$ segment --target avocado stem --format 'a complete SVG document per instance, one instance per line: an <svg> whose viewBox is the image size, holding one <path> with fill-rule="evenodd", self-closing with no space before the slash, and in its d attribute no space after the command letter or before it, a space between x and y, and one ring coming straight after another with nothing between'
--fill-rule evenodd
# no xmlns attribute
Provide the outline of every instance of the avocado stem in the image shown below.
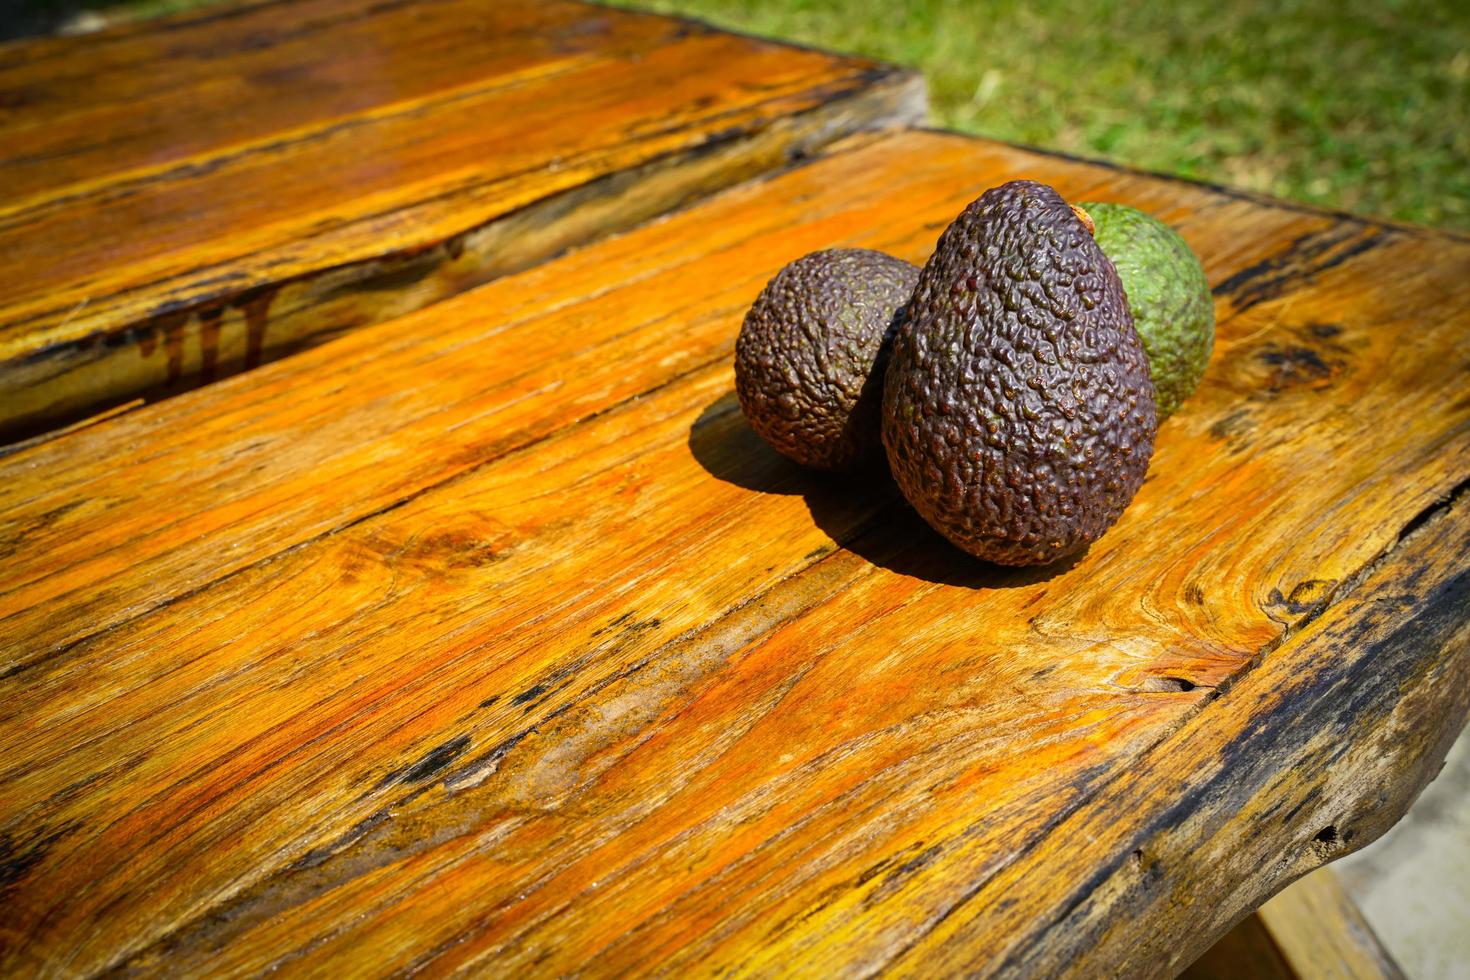
<svg viewBox="0 0 1470 980"><path fill-rule="evenodd" d="M1082 223L1090 235L1095 235L1095 225L1093 220L1087 211L1075 204L1068 204L1072 211Z"/></svg>

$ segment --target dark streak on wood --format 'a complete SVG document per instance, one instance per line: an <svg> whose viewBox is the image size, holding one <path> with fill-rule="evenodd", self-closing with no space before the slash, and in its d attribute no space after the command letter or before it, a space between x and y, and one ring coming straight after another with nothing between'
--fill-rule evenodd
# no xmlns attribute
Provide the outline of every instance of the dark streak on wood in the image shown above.
<svg viewBox="0 0 1470 980"><path fill-rule="evenodd" d="M32 831L29 835L17 838L8 832L0 833L0 899L37 864L43 859L49 849L75 827L75 823L57 828L44 828Z"/></svg>
<svg viewBox="0 0 1470 980"><path fill-rule="evenodd" d="M256 289L236 300L235 304L242 310L246 324L246 349L244 365L247 369L259 366L262 360L269 321L269 309L280 286L270 286Z"/></svg>
<svg viewBox="0 0 1470 980"><path fill-rule="evenodd" d="M1322 232L1312 232L1294 240L1278 253L1241 270L1213 287L1214 296L1230 299L1237 312L1275 298L1298 286L1301 281L1343 264L1352 258L1393 240L1394 232L1354 222L1341 222Z"/></svg>
<svg viewBox="0 0 1470 980"><path fill-rule="evenodd" d="M183 377L184 363L184 328L190 316L185 310L160 316L156 322L162 335L167 364L167 384L175 384Z"/></svg>
<svg viewBox="0 0 1470 980"><path fill-rule="evenodd" d="M536 700L546 693L547 687L541 684L537 684L512 698L511 703L518 706L527 704Z"/></svg>
<svg viewBox="0 0 1470 980"><path fill-rule="evenodd" d="M216 379L218 370L221 322L224 312L222 307L216 306L201 310L199 314L200 326L201 364L200 376L203 381L208 382Z"/></svg>
<svg viewBox="0 0 1470 980"><path fill-rule="evenodd" d="M401 781L406 783L419 782L435 775L451 763L471 745L471 738L467 735L461 735L435 748L401 775Z"/></svg>

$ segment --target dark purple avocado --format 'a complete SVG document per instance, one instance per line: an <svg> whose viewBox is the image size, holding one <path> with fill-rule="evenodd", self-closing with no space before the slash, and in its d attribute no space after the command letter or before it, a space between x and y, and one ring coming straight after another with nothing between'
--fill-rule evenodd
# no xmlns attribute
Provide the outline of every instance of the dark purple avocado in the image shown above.
<svg viewBox="0 0 1470 980"><path fill-rule="evenodd" d="M912 293L919 271L914 265L875 250L846 248L813 252L786 265L765 287L745 317L736 344L735 371L737 396L751 427L773 448L804 466L845 471L883 460L879 437L882 388L888 350L902 307Z"/></svg>
<svg viewBox="0 0 1470 980"><path fill-rule="evenodd" d="M984 193L948 227L924 268L895 337L884 385L882 439L895 481L924 519L957 546L985 560L1010 565L1047 564L1082 549L1113 525L1144 482L1158 422L1148 362L1132 322L1120 278L1083 221L1052 187L1032 181L1013 181Z"/></svg>

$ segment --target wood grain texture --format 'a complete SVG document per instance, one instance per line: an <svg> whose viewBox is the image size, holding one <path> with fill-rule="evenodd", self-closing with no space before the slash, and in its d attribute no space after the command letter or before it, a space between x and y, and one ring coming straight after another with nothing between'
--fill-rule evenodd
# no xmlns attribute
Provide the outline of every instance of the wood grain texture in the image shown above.
<svg viewBox="0 0 1470 980"><path fill-rule="evenodd" d="M911 133L846 143L828 158L263 369L88 427L0 459L0 639L1 967L23 972L388 972L803 974L1175 971L1289 879L1382 831L1429 776L1465 713L1465 503L1470 466L1470 248L1450 237L1273 205L1201 187L956 137ZM1124 200L1173 222L1203 257L1221 317L1217 352L1199 394L1162 427L1148 482L1119 525L1070 566L1017 572L976 564L927 531L886 483L827 479L786 465L748 431L730 392L732 343L744 309L781 264L818 246L869 245L918 262L964 202L1017 175L1050 181L1069 199Z"/></svg>
<svg viewBox="0 0 1470 980"><path fill-rule="evenodd" d="M923 86L916 76L880 65L720 32L698 24L559 0L305 0L220 10L85 37L0 45L0 438L18 438L140 394L179 391L361 325L388 319L800 157L843 133L923 118Z"/></svg>

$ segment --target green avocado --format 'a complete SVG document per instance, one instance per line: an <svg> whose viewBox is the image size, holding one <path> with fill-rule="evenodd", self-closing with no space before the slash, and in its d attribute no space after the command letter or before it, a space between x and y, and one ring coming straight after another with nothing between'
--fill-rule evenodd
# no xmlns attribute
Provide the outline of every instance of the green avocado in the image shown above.
<svg viewBox="0 0 1470 980"><path fill-rule="evenodd" d="M960 548L986 560L1009 565L1044 564L1078 551L1114 524L1143 482L1157 430L1155 399L1146 356L1132 324L1121 280L1080 216L1050 186L1022 179L992 189L970 204L946 230L924 268L898 329L885 379L881 434L891 471L903 494L926 521Z"/></svg>
<svg viewBox="0 0 1470 980"><path fill-rule="evenodd" d="M869 249L834 249L811 253L788 264L767 284L744 319L736 344L735 371L737 397L751 426L773 448L804 466L844 471L882 460L878 438L882 380L890 342L903 304L909 299L919 272L915 265Z"/></svg>
<svg viewBox="0 0 1470 980"><path fill-rule="evenodd" d="M1149 358L1160 421L1172 414L1196 389L1210 359L1214 338L1214 306L1210 289L1198 258L1179 234L1163 222L1137 209L1115 203L1087 203L1080 205L1094 222L1096 241L1114 265L1123 284L1135 326Z"/></svg>

